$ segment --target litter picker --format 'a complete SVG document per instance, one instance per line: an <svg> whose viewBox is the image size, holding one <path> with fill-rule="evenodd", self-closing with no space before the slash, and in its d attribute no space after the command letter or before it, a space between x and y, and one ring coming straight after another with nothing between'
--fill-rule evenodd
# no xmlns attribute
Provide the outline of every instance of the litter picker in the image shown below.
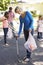
<svg viewBox="0 0 43 65"><path fill-rule="evenodd" d="M19 54L19 49L18 38L16 38L16 44L17 52L17 56L18 62L21 62L20 55L19 57L20 52Z"/></svg>

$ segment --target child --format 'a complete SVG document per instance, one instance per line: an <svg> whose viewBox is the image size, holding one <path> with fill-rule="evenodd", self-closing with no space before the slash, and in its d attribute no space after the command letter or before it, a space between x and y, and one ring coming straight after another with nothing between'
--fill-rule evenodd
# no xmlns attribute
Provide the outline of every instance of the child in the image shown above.
<svg viewBox="0 0 43 65"><path fill-rule="evenodd" d="M9 7L9 12L8 10L9 14L8 21L10 26L12 30L13 36L15 37L14 29L13 22L15 16L12 10L14 9L11 7Z"/></svg>
<svg viewBox="0 0 43 65"><path fill-rule="evenodd" d="M3 27L4 35L4 44L7 45L8 45L6 39L7 34L8 30L8 19L7 21L8 17L8 14L10 13L6 12L5 12L3 17L1 18L0 19L3 23Z"/></svg>
<svg viewBox="0 0 43 65"><path fill-rule="evenodd" d="M37 30L38 28L38 33L37 38L41 40L42 38L43 26L42 22L43 24L42 15L39 15L39 18L37 22L38 23L38 27Z"/></svg>

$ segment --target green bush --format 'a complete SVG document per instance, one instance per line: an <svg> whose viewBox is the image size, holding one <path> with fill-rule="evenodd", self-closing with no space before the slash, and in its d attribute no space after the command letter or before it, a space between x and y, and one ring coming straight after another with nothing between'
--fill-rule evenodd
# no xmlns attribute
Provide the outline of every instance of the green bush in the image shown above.
<svg viewBox="0 0 43 65"><path fill-rule="evenodd" d="M5 1L4 0L0 0L0 10L2 11L2 10L6 10L8 8L8 5L10 4L10 0L5 0ZM4 1L4 2L3 1Z"/></svg>
<svg viewBox="0 0 43 65"><path fill-rule="evenodd" d="M33 17L37 17L38 16L36 12L38 11L35 10L33 11L29 11L31 12Z"/></svg>

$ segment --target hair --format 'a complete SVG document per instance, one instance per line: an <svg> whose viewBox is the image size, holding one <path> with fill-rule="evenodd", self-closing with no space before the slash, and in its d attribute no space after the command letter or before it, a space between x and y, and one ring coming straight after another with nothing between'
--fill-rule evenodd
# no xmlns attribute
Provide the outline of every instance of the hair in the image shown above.
<svg viewBox="0 0 43 65"><path fill-rule="evenodd" d="M16 12L19 7L17 6L15 9L15 14Z"/></svg>
<svg viewBox="0 0 43 65"><path fill-rule="evenodd" d="M12 10L12 7L9 7L9 10Z"/></svg>
<svg viewBox="0 0 43 65"><path fill-rule="evenodd" d="M39 15L39 18L43 17L41 16L43 15Z"/></svg>
<svg viewBox="0 0 43 65"><path fill-rule="evenodd" d="M42 17L43 19L43 14Z"/></svg>
<svg viewBox="0 0 43 65"><path fill-rule="evenodd" d="M9 17L6 15L10 14L6 11L4 14L4 15L7 19Z"/></svg>

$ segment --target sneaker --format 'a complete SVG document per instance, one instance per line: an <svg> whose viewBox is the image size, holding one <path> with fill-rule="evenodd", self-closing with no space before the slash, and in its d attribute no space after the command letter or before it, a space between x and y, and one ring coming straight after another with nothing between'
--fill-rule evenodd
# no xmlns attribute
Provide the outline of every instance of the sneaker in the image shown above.
<svg viewBox="0 0 43 65"><path fill-rule="evenodd" d="M4 45L9 46L7 43Z"/></svg>
<svg viewBox="0 0 43 65"><path fill-rule="evenodd" d="M29 62L29 58L27 58L23 61L28 62Z"/></svg>
<svg viewBox="0 0 43 65"><path fill-rule="evenodd" d="M26 58L23 60L22 61L23 64L27 64L28 63L30 59L28 58Z"/></svg>
<svg viewBox="0 0 43 65"><path fill-rule="evenodd" d="M26 56L22 59L25 60L27 57Z"/></svg>
<svg viewBox="0 0 43 65"><path fill-rule="evenodd" d="M41 41L41 39L38 39L38 41Z"/></svg>
<svg viewBox="0 0 43 65"><path fill-rule="evenodd" d="M43 41L43 39L38 39L38 41Z"/></svg>
<svg viewBox="0 0 43 65"><path fill-rule="evenodd" d="M23 60L21 62L24 64L26 64L31 60L25 56Z"/></svg>
<svg viewBox="0 0 43 65"><path fill-rule="evenodd" d="M43 39L40 40L43 41Z"/></svg>
<svg viewBox="0 0 43 65"><path fill-rule="evenodd" d="M7 43L2 46L9 46Z"/></svg>

